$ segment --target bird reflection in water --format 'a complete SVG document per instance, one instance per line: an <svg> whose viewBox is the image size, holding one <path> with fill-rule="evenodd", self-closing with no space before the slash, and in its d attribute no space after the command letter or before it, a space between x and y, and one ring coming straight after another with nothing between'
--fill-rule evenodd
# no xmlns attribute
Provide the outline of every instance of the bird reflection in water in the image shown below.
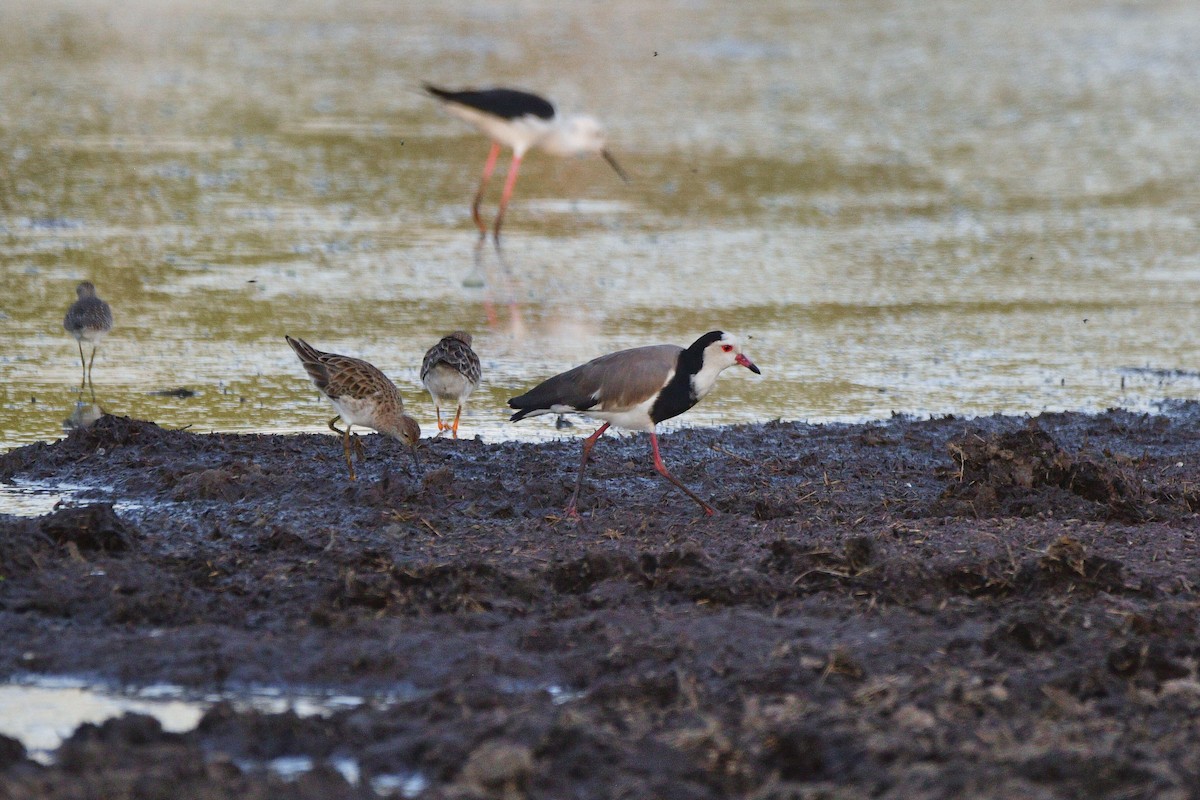
<svg viewBox="0 0 1200 800"><path fill-rule="evenodd" d="M100 405L95 402L88 403L80 399L75 404L69 416L63 420L63 427L65 432L89 427L102 417L104 412Z"/></svg>

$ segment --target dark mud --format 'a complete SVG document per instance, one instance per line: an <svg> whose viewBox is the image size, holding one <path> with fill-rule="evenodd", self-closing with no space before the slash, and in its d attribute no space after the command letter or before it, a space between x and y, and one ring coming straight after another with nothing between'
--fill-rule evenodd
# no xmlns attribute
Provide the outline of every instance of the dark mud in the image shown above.
<svg viewBox="0 0 1200 800"><path fill-rule="evenodd" d="M663 438L664 456L676 474L720 509L712 519L654 474L644 436L600 441L581 500L582 522L563 520L580 445L429 441L423 449L424 474L413 478L403 446L371 436L359 482L347 482L339 444L328 436L195 435L110 416L54 445L25 447L0 457L0 477L94 485L76 505L36 519L0 519L0 673L71 675L123 686L168 682L207 690L266 685L351 692L378 699L322 718L248 712L220 703L188 734L167 734L151 718L131 716L78 730L47 768L28 760L17 743L0 739L0 797L369 797L397 789L377 776L422 775L419 796L434 798L1200 797L1199 631L1200 406L1183 403L1158 416L1119 412L833 426L785 424L679 432ZM307 756L315 768L288 782L260 766L281 756ZM362 774L353 785L332 765L353 758Z"/></svg>

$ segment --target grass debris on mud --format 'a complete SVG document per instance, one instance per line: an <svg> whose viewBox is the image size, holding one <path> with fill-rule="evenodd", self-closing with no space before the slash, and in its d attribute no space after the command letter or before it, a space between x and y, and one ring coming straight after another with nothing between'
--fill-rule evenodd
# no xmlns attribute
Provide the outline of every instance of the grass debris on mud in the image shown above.
<svg viewBox="0 0 1200 800"><path fill-rule="evenodd" d="M1123 412L823 425L783 423L674 432L662 440L672 471L720 510L710 519L648 467L641 437L605 439L595 451L577 523L561 516L573 485L579 443L424 442L422 474L410 475L403 447L373 435L357 482L347 481L340 446L327 435L196 435L110 415L56 443L27 446L0 457L0 479L91 487L44 517L0 519L0 668L8 676L71 675L118 687L167 683L234 696L244 687L337 691L368 698L360 705L314 716L254 711L229 701L212 704L194 730L170 734L152 718L133 714L77 729L47 766L30 759L19 742L0 737L0 797L349 797L506 798L1193 797L1200 782L1200 641L1197 620L1200 405L1184 403L1158 416ZM312 767L287 776L267 766L281 758L303 758Z"/></svg>

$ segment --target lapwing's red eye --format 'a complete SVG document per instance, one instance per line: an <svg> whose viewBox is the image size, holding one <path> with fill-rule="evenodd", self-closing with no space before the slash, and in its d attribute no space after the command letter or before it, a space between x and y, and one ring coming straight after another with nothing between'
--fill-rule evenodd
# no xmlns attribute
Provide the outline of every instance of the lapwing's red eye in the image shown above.
<svg viewBox="0 0 1200 800"><path fill-rule="evenodd" d="M733 345L729 344L723 344L721 349L725 352L730 352L734 349Z"/></svg>

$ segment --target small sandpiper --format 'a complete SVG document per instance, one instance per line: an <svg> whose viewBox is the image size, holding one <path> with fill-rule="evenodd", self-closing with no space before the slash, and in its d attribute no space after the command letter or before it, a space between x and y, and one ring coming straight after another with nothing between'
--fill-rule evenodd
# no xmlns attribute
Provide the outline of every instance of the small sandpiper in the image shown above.
<svg viewBox="0 0 1200 800"><path fill-rule="evenodd" d="M91 381L92 365L99 342L113 328L113 316L109 304L98 297L94 284L89 281L83 281L76 286L77 300L69 307L63 322L64 329L77 340L81 359L81 394L86 384L91 388L92 400L95 404L95 392ZM85 340L93 345L90 359L85 362L82 345Z"/></svg>
<svg viewBox="0 0 1200 800"><path fill-rule="evenodd" d="M352 481L356 479L351 454L352 445L361 462L364 457L362 445L356 433L351 439L351 427L356 424L395 438L407 445L418 468L420 464L416 449L420 436L419 424L405 413L402 397L394 383L379 369L362 359L319 351L301 339L284 336L295 352L318 390L329 399L338 413L328 424L329 428L342 436L344 454ZM347 425L344 431L335 424L340 417Z"/></svg>
<svg viewBox="0 0 1200 800"><path fill-rule="evenodd" d="M457 435L463 405L480 384L481 366L478 355L472 350L472 335L463 331L454 331L444 337L426 352L423 361L420 376L435 405L439 435L448 429L455 440ZM440 413L441 405L456 406L456 413L452 423L443 423Z"/></svg>

